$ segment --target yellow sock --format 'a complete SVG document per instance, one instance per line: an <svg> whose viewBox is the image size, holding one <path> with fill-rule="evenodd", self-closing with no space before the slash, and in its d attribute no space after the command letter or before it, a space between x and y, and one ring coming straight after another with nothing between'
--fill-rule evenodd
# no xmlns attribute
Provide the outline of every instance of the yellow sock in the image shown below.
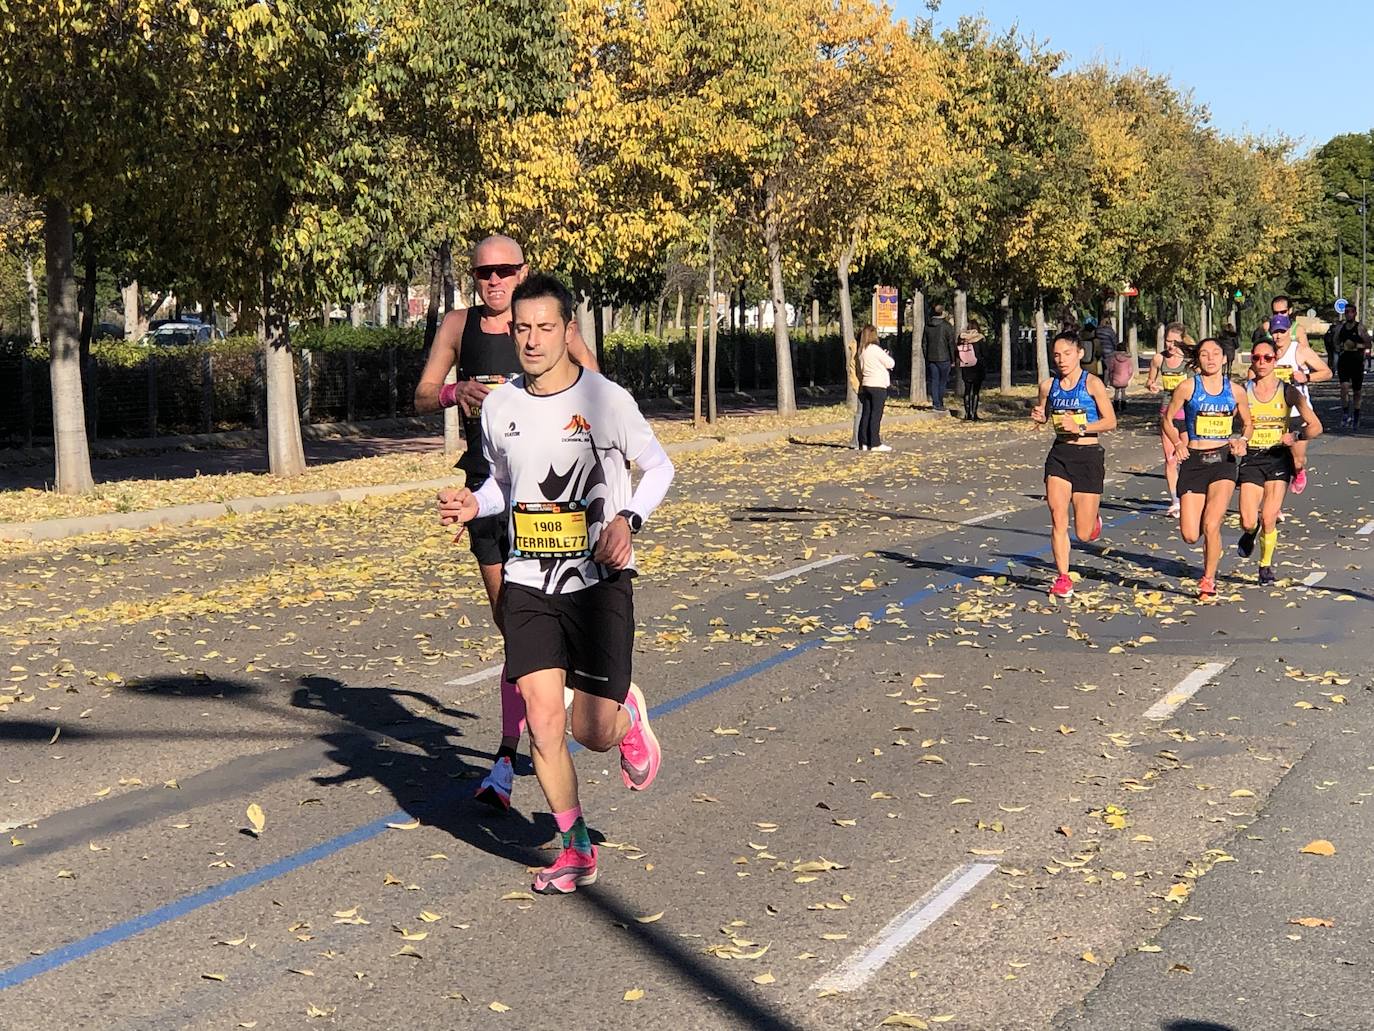
<svg viewBox="0 0 1374 1031"><path fill-rule="evenodd" d="M1261 547L1259 564L1266 567L1271 566L1277 542L1278 533L1276 529L1268 532L1262 532L1259 538Z"/></svg>

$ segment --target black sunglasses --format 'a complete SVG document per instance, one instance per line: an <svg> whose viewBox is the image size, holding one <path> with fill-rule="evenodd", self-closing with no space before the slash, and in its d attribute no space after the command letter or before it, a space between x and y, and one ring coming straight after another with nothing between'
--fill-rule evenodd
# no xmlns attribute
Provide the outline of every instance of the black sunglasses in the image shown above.
<svg viewBox="0 0 1374 1031"><path fill-rule="evenodd" d="M507 263L483 265L474 267L472 271L476 281L486 281L494 275L505 280L514 277L524 266L524 262L516 264Z"/></svg>

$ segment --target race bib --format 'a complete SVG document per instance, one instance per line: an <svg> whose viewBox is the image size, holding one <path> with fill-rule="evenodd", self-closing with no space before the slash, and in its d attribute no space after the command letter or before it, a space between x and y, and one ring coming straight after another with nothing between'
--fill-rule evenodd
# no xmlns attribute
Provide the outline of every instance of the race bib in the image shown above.
<svg viewBox="0 0 1374 1031"><path fill-rule="evenodd" d="M1288 383L1293 382L1294 367L1283 365L1275 367L1275 374L1277 378L1283 382Z"/></svg>
<svg viewBox="0 0 1374 1031"><path fill-rule="evenodd" d="M1172 393L1182 383L1185 378L1184 374L1166 374L1162 375L1161 380L1164 392Z"/></svg>
<svg viewBox="0 0 1374 1031"><path fill-rule="evenodd" d="M1055 413L1058 427L1064 432L1069 432L1070 427L1076 424L1081 430L1085 430L1088 422L1086 413L1074 411L1063 411Z"/></svg>
<svg viewBox="0 0 1374 1031"><path fill-rule="evenodd" d="M1275 426L1256 427L1249 442L1249 446L1255 448L1269 448L1277 446L1282 442L1283 430Z"/></svg>
<svg viewBox="0 0 1374 1031"><path fill-rule="evenodd" d="M1231 436L1233 424L1233 416L1229 414L1199 414L1196 419L1196 435L1201 438L1217 439Z"/></svg>
<svg viewBox="0 0 1374 1031"><path fill-rule="evenodd" d="M562 559L583 558L592 554L589 543L585 500L563 502L516 502L513 507L513 527L512 554L520 557Z"/></svg>

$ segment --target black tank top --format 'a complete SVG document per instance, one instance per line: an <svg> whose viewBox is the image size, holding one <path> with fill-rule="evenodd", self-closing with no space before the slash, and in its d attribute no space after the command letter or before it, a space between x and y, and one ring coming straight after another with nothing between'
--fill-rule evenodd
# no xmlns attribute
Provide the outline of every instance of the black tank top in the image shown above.
<svg viewBox="0 0 1374 1031"><path fill-rule="evenodd" d="M459 380L474 380L496 386L521 371L513 336L508 332L490 334L481 328L482 306L469 308L461 341L457 374ZM490 469L481 445L480 409L475 417L462 416L466 449L456 465L466 473L469 489L474 489L490 475Z"/></svg>

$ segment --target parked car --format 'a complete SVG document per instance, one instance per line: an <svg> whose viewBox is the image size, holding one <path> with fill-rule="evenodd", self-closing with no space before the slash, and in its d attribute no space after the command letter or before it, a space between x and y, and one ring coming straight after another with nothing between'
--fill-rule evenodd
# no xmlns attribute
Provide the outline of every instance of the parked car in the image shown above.
<svg viewBox="0 0 1374 1031"><path fill-rule="evenodd" d="M163 321L153 329L142 341L145 345L156 346L179 346L204 343L223 338L223 333L208 325L203 324L199 320L184 319L177 321Z"/></svg>

